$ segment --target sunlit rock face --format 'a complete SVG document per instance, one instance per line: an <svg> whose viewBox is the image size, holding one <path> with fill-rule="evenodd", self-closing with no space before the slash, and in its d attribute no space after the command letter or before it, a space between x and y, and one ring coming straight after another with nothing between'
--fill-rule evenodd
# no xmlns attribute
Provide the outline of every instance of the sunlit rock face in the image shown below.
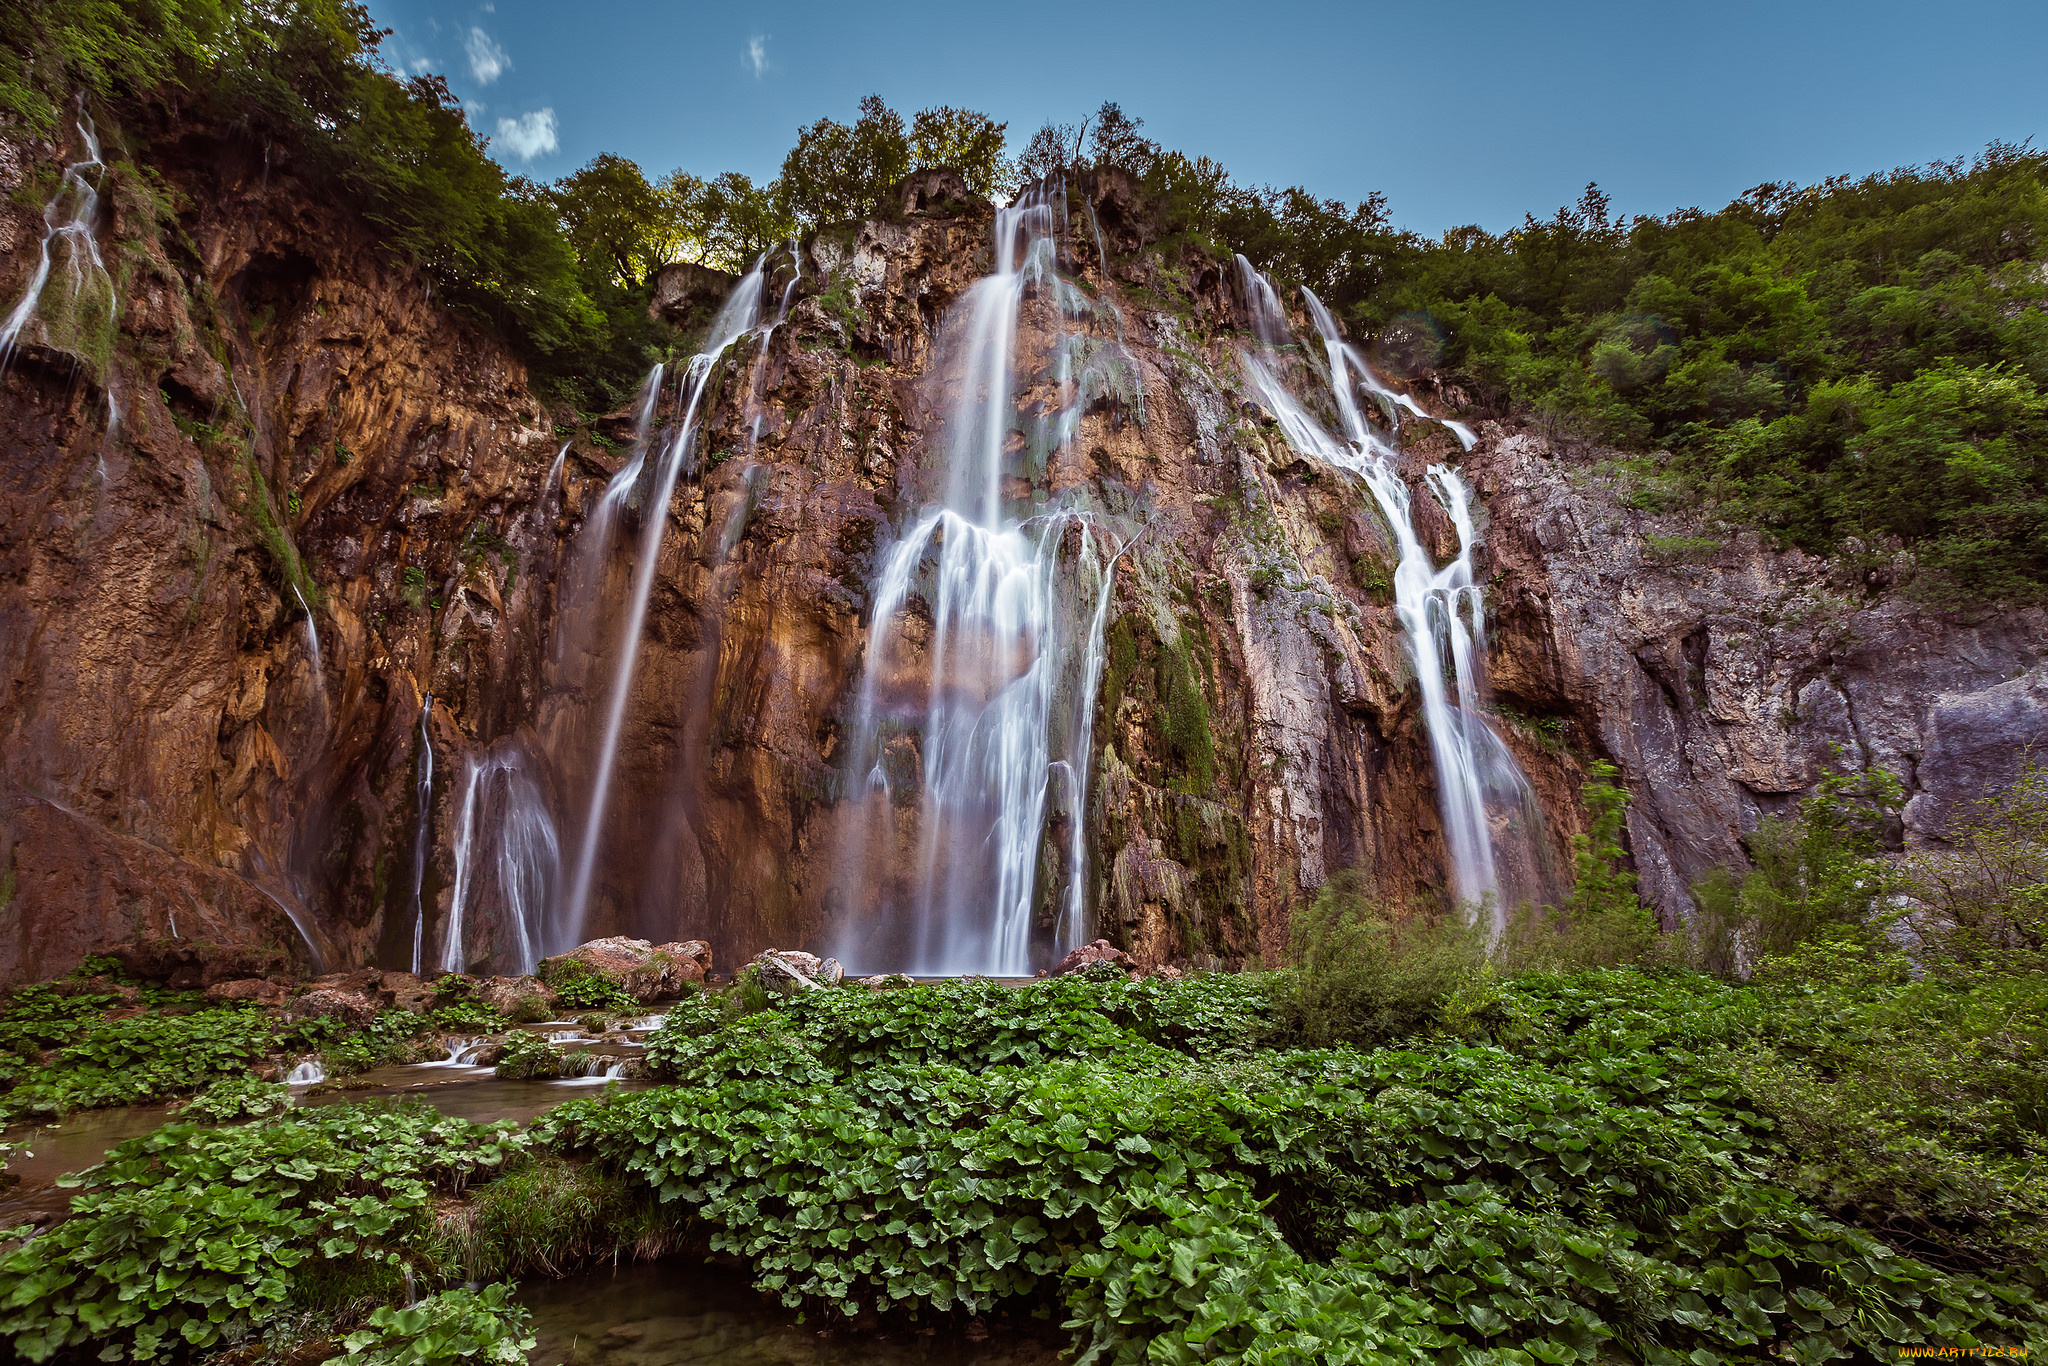
<svg viewBox="0 0 2048 1366"><path fill-rule="evenodd" d="M1754 536L1633 510L1592 451L1560 448L1517 421L1475 421L1471 449L1445 424L1465 403L1424 372L1338 391L1312 309L1188 248L1162 254L1134 187L1114 174L1047 189L1038 221L1006 241L997 211L943 176L913 177L878 220L829 228L761 263L741 326L692 392L678 361L629 409L583 426L542 407L512 355L379 252L346 205L195 131L156 143L154 169L183 194L174 233L117 167L100 183L93 241L121 270L110 349L30 317L0 380L0 728L0 981L55 975L106 946L148 938L281 947L319 967L514 972L597 936L706 943L720 964L800 945L862 974L907 968L1030 973L1099 938L1145 965L1283 958L1294 913L1335 872L1357 866L1392 908L1440 906L1461 893L1443 773L1397 573L1468 562L1469 699L1452 664L1443 702L1483 729L1522 784L1517 802L1480 792L1498 899L1554 897L1589 761L1613 760L1636 795L1628 830L1646 891L1667 918L1685 913L1689 880L1741 856L1740 835L1811 787L1829 762L1890 767L1910 795L1903 838L1938 840L1976 790L2003 780L2044 722L2041 612L1946 620ZM704 271L671 271L654 300L687 355L742 283ZM45 216L13 202L0 209L0 305L12 311L40 260ZM975 303L1008 268L1015 307L978 343L966 332ZM79 149L18 145L22 165L75 163ZM985 611L961 594L984 582L1016 595ZM1677 561L1656 551L1679 537L1722 542ZM1452 471L1471 501L1461 515L1430 466ZM1396 486L1409 499L1407 537L1385 511ZM1318 446L1278 394L1337 445ZM1394 483L1376 495L1360 450Z"/></svg>

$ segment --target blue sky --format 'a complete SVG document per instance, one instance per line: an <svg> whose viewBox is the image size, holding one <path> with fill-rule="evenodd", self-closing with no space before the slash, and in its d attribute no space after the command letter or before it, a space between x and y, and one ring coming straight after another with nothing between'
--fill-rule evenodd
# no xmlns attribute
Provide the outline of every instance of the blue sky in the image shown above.
<svg viewBox="0 0 2048 1366"><path fill-rule="evenodd" d="M873 91L907 114L935 103L977 108L1008 122L1013 151L1044 121L1071 122L1112 98L1166 146L1217 158L1243 183L1303 184L1325 198L1386 192L1396 224L1430 233L1470 222L1498 230L1571 201L1595 179L1624 213L1718 206L1764 180L1808 181L1975 153L1990 139L2048 141L2048 4L2041 0L1677 5L1648 2L1372 4L779 4L706 6L622 0L585 6L505 0L371 0L393 62L443 72L505 165L550 180L607 151L634 158L652 177L678 166L704 176L731 169L770 179L800 126L824 115L851 121L858 98Z"/></svg>

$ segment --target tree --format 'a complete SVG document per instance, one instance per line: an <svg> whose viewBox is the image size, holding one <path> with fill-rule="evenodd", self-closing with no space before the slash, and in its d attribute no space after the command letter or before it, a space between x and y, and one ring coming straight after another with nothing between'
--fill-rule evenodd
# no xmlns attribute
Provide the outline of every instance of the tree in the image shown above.
<svg viewBox="0 0 2048 1366"><path fill-rule="evenodd" d="M798 226L774 184L758 186L743 173L726 172L704 186L699 202L698 219L702 225L701 261L717 268L735 272L745 271L761 254L797 235Z"/></svg>
<svg viewBox="0 0 2048 1366"><path fill-rule="evenodd" d="M989 199L1008 199L1018 184L1017 166L1006 157L1006 125L978 112L942 106L920 111L913 120L910 133L911 158L916 168L948 166L961 172L971 190Z"/></svg>
<svg viewBox="0 0 2048 1366"><path fill-rule="evenodd" d="M901 117L875 94L860 100L860 117L850 128L826 117L799 132L797 144L785 158L779 183L783 201L790 215L805 226L865 217L880 197L910 170L912 148Z"/></svg>
<svg viewBox="0 0 2048 1366"><path fill-rule="evenodd" d="M1093 135L1089 146L1097 166L1115 166L1140 176L1145 175L1160 158L1160 145L1139 135L1143 120L1126 116L1115 101L1106 101L1093 117Z"/></svg>
<svg viewBox="0 0 2048 1366"><path fill-rule="evenodd" d="M637 286L670 258L664 251L679 235L665 219L674 203L650 185L636 162L602 153L581 169L555 183L553 198L572 245L583 260L602 259L617 284Z"/></svg>

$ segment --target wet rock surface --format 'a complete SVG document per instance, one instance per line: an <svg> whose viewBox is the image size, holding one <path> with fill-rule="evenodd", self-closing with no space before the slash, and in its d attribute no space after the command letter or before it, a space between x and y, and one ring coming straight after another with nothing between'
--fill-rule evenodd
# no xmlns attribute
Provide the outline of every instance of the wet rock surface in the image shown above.
<svg viewBox="0 0 2048 1366"><path fill-rule="evenodd" d="M589 800L600 708L632 556L576 561L635 414L558 427L503 344L439 304L331 197L217 134L173 128L154 141L152 169L182 194L176 233L147 211L133 170L111 169L103 246L135 260L108 366L32 337L0 378L0 639L10 672L0 731L0 983L56 976L116 944L179 942L273 954L302 974L436 963L459 917L464 971L512 976L533 966L511 925L490 775L519 766L568 849ZM1246 302L1234 274L1184 248L1162 257L1134 186L1110 173L1071 186L1059 264L1089 302L1068 339L1026 328L1018 343L1020 415L1052 410L1060 358L1123 355L1064 443L1023 452L1012 495L1082 496L1115 562L1087 790L1048 794L1048 846L1082 837L1089 927L1142 968L1284 959L1293 910L1335 871L1358 865L1392 906L1436 904L1447 894L1435 775L1405 640L1384 591L1389 535L1354 478L1292 451L1240 380ZM929 176L876 221L823 230L768 281L787 319L736 344L699 443L705 459L662 509L626 506L622 526L668 517L584 921L566 939L637 941L630 992L654 1000L776 943L830 948L881 900L908 897L920 839L916 802L889 798L889 836L851 861L847 836L863 790L844 770L844 730L868 641L871 584L896 529L933 497L954 395L943 321L993 262L990 207ZM1459 462L1480 494L1496 727L1528 776L1540 816L1508 874L1522 895L1553 896L1591 759L1615 761L1635 796L1628 836L1648 895L1672 918L1700 871L1742 859L1742 834L1798 800L1830 762L1890 767L1907 787L1907 838L1934 842L2048 730L2040 610L1958 618L1693 513L1644 513L1592 452L1496 421L1470 453L1429 423L1405 432L1412 486L1429 460ZM19 294L42 219L15 202L0 208L0 295ZM678 269L657 288L657 312L683 325L711 306L721 281ZM915 708L928 642L912 612L886 700ZM340 993L413 1009L428 987L385 978ZM1034 931L1045 952L1066 889L1048 873ZM1416 497L1418 532L1441 552L1451 531L1429 498ZM277 978L268 967L196 972L195 987ZM913 794L923 759L903 737L888 761Z"/></svg>

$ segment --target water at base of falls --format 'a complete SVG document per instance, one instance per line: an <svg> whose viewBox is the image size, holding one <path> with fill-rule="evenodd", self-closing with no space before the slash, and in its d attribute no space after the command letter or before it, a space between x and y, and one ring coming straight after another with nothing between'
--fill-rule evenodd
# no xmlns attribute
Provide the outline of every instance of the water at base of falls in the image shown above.
<svg viewBox="0 0 2048 1366"><path fill-rule="evenodd" d="M846 774L856 806L848 884L863 893L883 883L878 906L842 908L836 955L866 971L1025 976L1033 967L1034 921L1050 918L1054 954L1082 940L1086 927L1085 810L1094 699L1101 673L1108 570L1093 519L1076 506L1018 507L1005 498L1006 480L1034 479L1032 434L1016 405L1019 319L1034 301L1058 337L1051 366L1059 413L1037 432L1041 459L1069 442L1091 390L1116 382L1073 360L1105 351L1071 347L1069 321L1089 305L1056 268L1056 235L1065 215L1059 196L1032 196L996 214L994 273L973 285L944 326L938 367L958 392L945 421L945 502L922 512L891 547L878 578ZM913 598L929 611L928 639L909 640L903 619ZM1045 830L1054 807L1062 811L1071 835L1063 849L1048 848ZM1058 906L1041 907L1049 855L1065 882ZM915 839L906 839L897 808L916 805ZM1009 443L1026 426L1022 455Z"/></svg>
<svg viewBox="0 0 2048 1366"><path fill-rule="evenodd" d="M1428 466L1424 480L1457 532L1458 550L1446 564L1437 566L1415 531L1409 487L1395 467L1400 451L1393 443L1403 413L1447 426L1467 451L1476 443L1469 427L1430 415L1411 398L1386 387L1359 352L1344 341L1331 315L1310 290L1301 291L1328 358L1330 392L1344 432L1338 438L1307 412L1278 377L1276 350L1292 333L1271 283L1239 255L1238 268L1260 349L1242 357L1246 374L1294 449L1356 473L1368 487L1396 543L1395 602L1420 690L1438 786L1453 894L1471 916L1485 915L1490 936L1497 941L1504 930L1506 909L1492 826L1495 811L1540 821L1526 777L1480 710L1485 653L1483 591L1474 578L1471 556L1478 540L1470 491L1456 470L1445 463ZM1360 392L1369 396L1387 427L1383 436L1360 405Z"/></svg>

